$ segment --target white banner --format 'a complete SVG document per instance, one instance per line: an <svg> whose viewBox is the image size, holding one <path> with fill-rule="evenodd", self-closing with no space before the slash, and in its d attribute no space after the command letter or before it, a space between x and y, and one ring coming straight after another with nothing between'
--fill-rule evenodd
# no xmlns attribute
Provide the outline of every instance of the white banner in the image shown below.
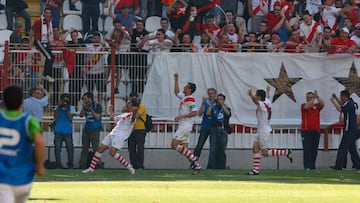
<svg viewBox="0 0 360 203"><path fill-rule="evenodd" d="M321 114L321 123L324 127L338 121L339 115L329 100L334 92L338 95L340 91L345 89L345 84L351 88L350 92L360 91L360 80L357 73L349 78L349 74L352 66L357 71L360 66L360 59L347 54L332 55L311 53L307 54L263 53L212 53L206 54L184 53L168 53L155 56L152 66L149 72L146 86L143 96L143 101L146 105L149 113L155 117L173 120L178 113L179 100L174 94L174 73L179 73L179 81L180 91L189 82L193 82L198 86L194 95L200 108L202 97L207 96L207 89L211 87L216 88L218 92L226 95L225 103L232 108L231 123L256 126L255 106L247 94L248 88L252 88L254 93L257 89L265 89L267 85L271 87L270 100L274 101L272 108L273 112L271 122L273 126L299 126L301 121L300 105L305 101L305 92L317 90L319 95L325 102L325 106ZM352 98L360 104L358 94L352 94ZM202 121L199 116L197 122Z"/></svg>

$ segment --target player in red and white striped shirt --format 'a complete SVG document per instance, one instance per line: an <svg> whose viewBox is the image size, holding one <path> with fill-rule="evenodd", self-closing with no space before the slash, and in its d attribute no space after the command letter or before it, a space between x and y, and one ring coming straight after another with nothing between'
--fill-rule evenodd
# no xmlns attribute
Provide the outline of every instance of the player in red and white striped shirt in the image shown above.
<svg viewBox="0 0 360 203"><path fill-rule="evenodd" d="M111 119L112 117L116 121L116 125L108 135L103 139L94 156L93 157L89 168L82 171L84 173L91 173L94 171L97 164L100 160L103 152L110 147L110 155L122 164L129 170L131 175L135 175L135 170L129 162L127 162L123 156L119 154L118 150L122 148L125 142L129 137L133 129L134 124L136 120L134 116L133 116L136 112L139 104L137 99L129 99L126 104L126 112L114 117L113 107L112 109L111 105L109 109Z"/></svg>
<svg viewBox="0 0 360 203"><path fill-rule="evenodd" d="M172 149L173 149L184 155L191 163L192 168L194 169L193 174L195 175L199 173L203 170L200 165L197 161L197 157L193 155L193 153L188 150L189 136L191 132L193 126L193 122L192 118L198 115L198 110L196 106L195 99L192 95L196 89L196 85L189 82L184 88L183 93L180 93L179 89L178 80L178 75L176 72L174 75L175 84L174 87L174 92L177 97L181 99L179 107L179 115L174 119L179 122L178 128L173 136L171 144Z"/></svg>
<svg viewBox="0 0 360 203"><path fill-rule="evenodd" d="M260 161L261 157L260 156L260 149L261 153L264 157L271 156L287 156L292 164L292 151L289 149L269 149L270 145L270 133L272 130L269 122L271 113L271 105L270 100L266 100L266 92L263 90L257 90L255 95L253 95L252 90L248 89L248 94L257 107L256 112L258 123L257 132L253 145L253 169L246 174L251 175L259 175Z"/></svg>

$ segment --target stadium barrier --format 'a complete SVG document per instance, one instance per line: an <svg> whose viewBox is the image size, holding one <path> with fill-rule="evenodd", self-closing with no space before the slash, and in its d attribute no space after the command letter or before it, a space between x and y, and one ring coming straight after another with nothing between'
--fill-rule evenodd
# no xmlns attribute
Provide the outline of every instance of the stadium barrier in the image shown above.
<svg viewBox="0 0 360 203"><path fill-rule="evenodd" d="M153 123L154 125L152 131L148 132L145 141L145 148L152 149L170 149L170 145L172 137L177 128L177 122L165 120L160 118L153 118ZM298 127L273 127L273 130L271 134L271 139L272 147L277 148L281 148L302 149L301 132ZM247 127L242 125L236 125L232 124L232 132L228 137L227 149L252 149L253 139L256 133L256 128ZM323 128L321 131L321 135L319 149L326 151L330 149L337 149L341 139L342 134L342 130L341 126L333 126L330 128ZM85 118L74 117L73 122L73 141L74 147L82 147L81 140ZM43 136L47 147L53 147L54 134L49 125L53 121L53 117L46 117L43 123L44 132ZM190 136L189 148L195 148L197 142L201 127L200 123L195 123ZM111 122L108 117L103 117L102 121L103 125L101 133L100 140L111 131ZM209 138L204 146L205 150L209 148Z"/></svg>

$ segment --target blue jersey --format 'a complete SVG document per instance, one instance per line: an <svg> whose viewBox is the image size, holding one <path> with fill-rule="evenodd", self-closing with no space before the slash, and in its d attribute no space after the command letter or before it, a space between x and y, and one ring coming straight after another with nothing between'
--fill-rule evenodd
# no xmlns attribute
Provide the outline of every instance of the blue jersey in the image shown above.
<svg viewBox="0 0 360 203"><path fill-rule="evenodd" d="M67 115L67 111L65 107L60 107L58 110L58 112L55 125L54 133L59 133L63 134L72 135L72 120L69 119ZM75 114L75 107L73 106L68 107L70 108L69 110L71 114Z"/></svg>
<svg viewBox="0 0 360 203"><path fill-rule="evenodd" d="M37 120L29 115L18 112L6 111L8 112L0 111L0 183L12 185L21 185L30 183L33 179L35 170L35 164L33 154L33 149L34 133L29 132L35 132L34 129L39 130L40 126ZM35 123L35 125L31 125L30 123Z"/></svg>
<svg viewBox="0 0 360 203"><path fill-rule="evenodd" d="M92 108L93 108L95 112L100 114L100 119L98 120L97 121L90 110L85 110L85 114L86 120L84 128L85 131L92 131L98 129L102 129L102 125L101 118L102 109L101 105L95 102L92 103Z"/></svg>
<svg viewBox="0 0 360 203"><path fill-rule="evenodd" d="M206 112L207 110L210 106L211 105L209 100L207 99L204 104L204 111L202 119L201 128L202 129L207 129L207 130L211 129L212 121L212 116L206 115Z"/></svg>

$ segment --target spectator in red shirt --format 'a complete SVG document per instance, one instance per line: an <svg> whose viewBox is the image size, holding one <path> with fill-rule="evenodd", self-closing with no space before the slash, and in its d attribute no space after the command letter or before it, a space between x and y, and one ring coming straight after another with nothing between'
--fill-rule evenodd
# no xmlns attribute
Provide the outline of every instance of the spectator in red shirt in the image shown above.
<svg viewBox="0 0 360 203"><path fill-rule="evenodd" d="M289 39L285 44L285 49L284 51L288 53L303 53L305 48L305 43L298 30L293 30Z"/></svg>
<svg viewBox="0 0 360 203"><path fill-rule="evenodd" d="M54 60L53 54L50 47L50 43L54 40L53 28L51 14L51 9L47 8L45 8L43 12L43 13L39 19L35 21L32 27L32 30L34 38L34 44L44 56L45 58L45 62L43 72L43 79L49 81L49 82L53 82L55 81L52 75L53 62Z"/></svg>
<svg viewBox="0 0 360 203"><path fill-rule="evenodd" d="M339 37L332 38L330 41L330 43L325 41L325 48L327 48L329 54L342 53L353 53L357 51L357 47L356 43L352 40L349 39L349 32L350 32L348 28L345 27L340 30Z"/></svg>
<svg viewBox="0 0 360 203"><path fill-rule="evenodd" d="M306 95L306 103L301 104L302 119L301 128L301 132L303 148L303 162L305 170L311 170L316 169L315 164L316 164L317 152L319 143L320 135L320 112L323 108L325 104L323 100L319 97L316 90L313 92L308 92Z"/></svg>
<svg viewBox="0 0 360 203"><path fill-rule="evenodd" d="M292 30L292 28L282 9L280 2L275 2L274 6L274 10L273 13L266 10L264 8L263 4L260 4L260 9L262 13L266 16L268 23L268 32L270 33L274 33L279 35L281 39L281 41L285 42L288 40L289 34L288 32Z"/></svg>
<svg viewBox="0 0 360 203"><path fill-rule="evenodd" d="M205 24L202 25L202 29L203 31L208 32L213 35L218 35L218 34L221 30L219 26L214 23L214 16L212 15L208 15L206 18Z"/></svg>

